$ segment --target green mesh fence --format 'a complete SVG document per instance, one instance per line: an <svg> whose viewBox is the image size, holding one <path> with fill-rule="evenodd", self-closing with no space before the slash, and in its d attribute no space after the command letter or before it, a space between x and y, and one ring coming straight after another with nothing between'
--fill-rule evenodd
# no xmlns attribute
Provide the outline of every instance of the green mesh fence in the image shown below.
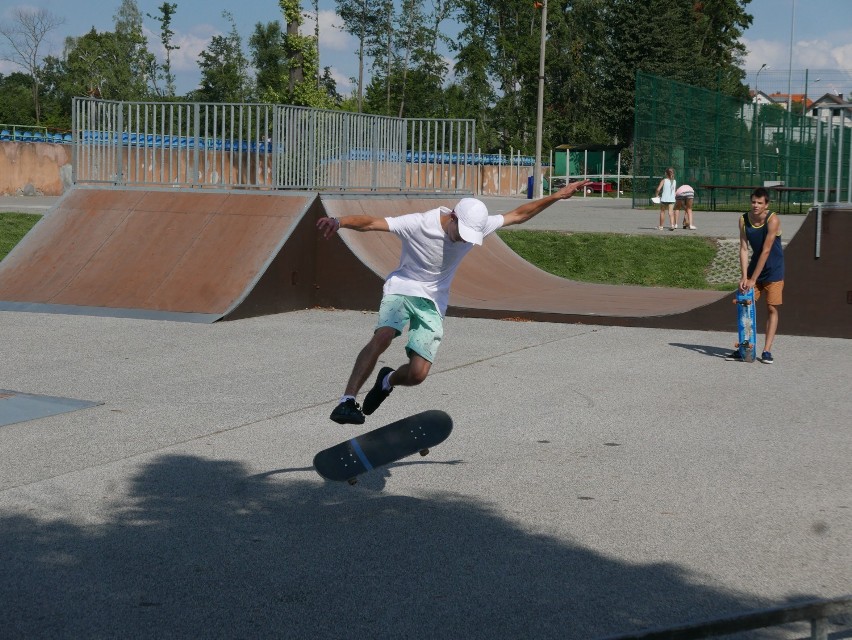
<svg viewBox="0 0 852 640"><path fill-rule="evenodd" d="M647 204L668 166L674 168L678 185L689 184L696 190L696 202L713 206L748 204L752 188L760 186L781 186L772 198L788 205L813 202L817 140L820 136L820 159L825 158L826 145L836 150L829 156L835 159L833 163L820 163L820 183L826 179L826 171L845 176L849 175L849 147L852 119L839 117L820 123L818 118L790 113L781 106L741 101L722 94L639 72L636 79L633 173L634 177L634 206ZM848 199L848 187L841 186L841 199Z"/></svg>

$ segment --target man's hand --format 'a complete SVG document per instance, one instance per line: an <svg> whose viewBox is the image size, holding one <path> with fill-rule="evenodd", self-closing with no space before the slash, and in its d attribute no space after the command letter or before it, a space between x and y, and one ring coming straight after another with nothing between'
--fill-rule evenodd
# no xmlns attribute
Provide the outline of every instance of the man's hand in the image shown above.
<svg viewBox="0 0 852 640"><path fill-rule="evenodd" d="M340 229L340 223L339 219L330 217L322 217L317 222L317 227L323 235L324 239L328 239Z"/></svg>
<svg viewBox="0 0 852 640"><path fill-rule="evenodd" d="M581 180L583 181L571 182L564 187L553 194L560 199L567 199L573 196L577 191L582 189L592 181L590 180Z"/></svg>

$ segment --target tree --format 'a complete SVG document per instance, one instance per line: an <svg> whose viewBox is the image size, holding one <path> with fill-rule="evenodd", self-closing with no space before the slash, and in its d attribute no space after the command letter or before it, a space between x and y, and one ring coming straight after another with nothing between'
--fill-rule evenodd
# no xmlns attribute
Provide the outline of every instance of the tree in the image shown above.
<svg viewBox="0 0 852 640"><path fill-rule="evenodd" d="M115 32L98 32L94 28L83 36L67 38L61 65L53 70L55 81L66 96L76 96L87 95L115 100L136 101L147 99L151 95L156 71L156 59L147 48L147 41L143 32L142 17L135 0L123 0L114 18Z"/></svg>
<svg viewBox="0 0 852 640"><path fill-rule="evenodd" d="M743 9L750 0L706 0L702 2L674 3L667 0L650 0L642 4L631 0L609 0L605 17L611 35L604 42L601 53L603 78L608 99L603 114L606 127L617 142L626 143L632 139L635 78L637 70L702 87L735 95L741 88L742 71L738 67L744 49L738 40L753 18Z"/></svg>
<svg viewBox="0 0 852 640"><path fill-rule="evenodd" d="M195 93L195 98L200 101L237 103L248 101L250 94L250 84L247 70L248 62L242 51L242 42L232 15L226 11L221 15L232 24L229 34L225 36L217 35L212 38L208 46L199 56L199 65L201 72L201 85Z"/></svg>
<svg viewBox="0 0 852 640"><path fill-rule="evenodd" d="M156 57L148 50L147 39L144 34L142 15L135 0L123 0L114 17L114 36L118 52L117 61L120 67L116 71L116 81L128 83L122 93L124 100L142 100L149 97L156 82Z"/></svg>
<svg viewBox="0 0 852 640"><path fill-rule="evenodd" d="M36 124L32 94L32 80L29 75L19 72L14 72L6 76L0 75L0 123L24 125L32 125Z"/></svg>
<svg viewBox="0 0 852 640"><path fill-rule="evenodd" d="M172 19L177 9L177 3L164 2L158 9L161 15L155 16L147 14L149 18L153 19L160 23L160 39L165 51L165 60L162 66L162 71L159 77L165 81L165 96L174 97L176 91L175 84L175 78L171 71L171 52L181 48L177 45L173 44L174 33L171 28Z"/></svg>
<svg viewBox="0 0 852 640"><path fill-rule="evenodd" d="M288 92L289 66L285 56L283 34L279 21L273 21L266 24L257 23L249 42L252 62L256 70L256 84L258 98L264 102L278 103L283 101Z"/></svg>
<svg viewBox="0 0 852 640"><path fill-rule="evenodd" d="M319 74L319 55L316 36L304 36L299 33L299 28L304 21L299 0L279 0L279 7L281 8L286 29L283 39L283 49L289 72L288 77L287 94L284 101L290 104L320 108L330 108L333 104L318 80Z"/></svg>
<svg viewBox="0 0 852 640"><path fill-rule="evenodd" d="M56 16L45 9L18 8L12 11L13 23L0 25L0 34L8 41L9 51L3 58L21 67L31 77L31 87L36 123L40 123L41 117L41 111L39 99L39 78L42 59L40 51L48 34L64 23L64 19Z"/></svg>
<svg viewBox="0 0 852 640"><path fill-rule="evenodd" d="M359 114L361 111L364 99L364 63L366 55L367 32L374 30L375 14L370 9L370 0L337 0L337 14L343 22L343 30L358 39L358 77L355 84L355 92Z"/></svg>

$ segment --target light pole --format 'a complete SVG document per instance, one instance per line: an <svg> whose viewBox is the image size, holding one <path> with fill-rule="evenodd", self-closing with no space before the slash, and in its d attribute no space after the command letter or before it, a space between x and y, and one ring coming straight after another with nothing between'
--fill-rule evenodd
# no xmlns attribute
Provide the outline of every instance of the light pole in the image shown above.
<svg viewBox="0 0 852 640"><path fill-rule="evenodd" d="M756 73L755 82L755 101L758 102L759 80L759 75L761 71L768 67L767 63L763 63Z"/></svg>
<svg viewBox="0 0 852 640"><path fill-rule="evenodd" d="M535 160L533 178L535 193L539 198L543 196L543 187L541 162L543 127L543 113L545 58L546 33L547 13L547 0L543 0L541 18L540 53L538 87L536 138Z"/></svg>
<svg viewBox="0 0 852 640"><path fill-rule="evenodd" d="M785 116L785 136L786 146L785 155L786 159L785 168L785 177L784 175L785 184L789 185L789 171L790 139L792 135L792 65L794 36L795 12L795 8L796 0L791 0L791 19L790 42L788 74L788 85L787 112Z"/></svg>
<svg viewBox="0 0 852 640"><path fill-rule="evenodd" d="M789 62L788 71L788 91L787 110L789 114L791 111L791 90L792 64L793 50L794 32L795 0L792 0L791 19L790 42Z"/></svg>
<svg viewBox="0 0 852 640"><path fill-rule="evenodd" d="M759 93L759 75L762 70L769 67L764 62L757 72L755 78L754 120L753 127L755 134L755 146L754 150L755 154L755 166L758 178L760 178L760 148L762 141L760 138L759 113L760 101L758 93Z"/></svg>

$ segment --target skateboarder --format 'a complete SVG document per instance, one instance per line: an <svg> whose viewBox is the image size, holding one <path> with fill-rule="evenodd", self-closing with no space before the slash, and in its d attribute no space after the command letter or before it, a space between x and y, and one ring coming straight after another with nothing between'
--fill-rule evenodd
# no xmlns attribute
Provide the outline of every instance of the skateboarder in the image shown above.
<svg viewBox="0 0 852 640"><path fill-rule="evenodd" d="M750 288L755 288L755 300L765 291L767 307L767 318L765 334L765 344L761 359L762 363L769 364L774 362L771 351L778 324L779 315L777 307L781 305L784 282L784 259L782 246L780 221L777 214L769 211L769 191L761 186L751 194L751 209L740 217L740 246L739 255L742 274L739 290L746 293ZM725 359L730 360L742 360L739 351L734 351ZM749 261L748 248L752 248L752 255Z"/></svg>
<svg viewBox="0 0 852 640"><path fill-rule="evenodd" d="M459 263L475 245L481 245L485 237L502 227L524 223L557 201L570 198L590 181L572 182L546 197L528 202L503 215L489 215L485 203L473 198L463 198L451 209L441 207L425 212L385 218L357 215L320 219L316 225L327 239L343 227L360 232L381 231L394 233L403 241L399 267L389 275L384 285L378 320L373 336L358 356L340 402L329 418L340 424L362 424L390 394L395 386L413 386L422 383L427 377L443 335L443 319L448 302L450 286ZM397 368L381 367L372 389L365 396L363 410L356 401L357 394L373 371L379 357L408 325L407 362Z"/></svg>

